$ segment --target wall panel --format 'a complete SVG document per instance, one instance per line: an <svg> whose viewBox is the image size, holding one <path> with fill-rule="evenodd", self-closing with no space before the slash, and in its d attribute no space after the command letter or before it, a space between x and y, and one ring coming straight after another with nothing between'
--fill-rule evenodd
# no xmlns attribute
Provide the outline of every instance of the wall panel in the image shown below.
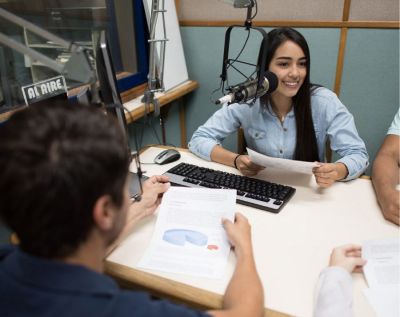
<svg viewBox="0 0 400 317"><path fill-rule="evenodd" d="M399 106L399 30L350 29L348 35L341 90L341 99L354 115L358 131L365 142L372 162L392 120Z"/></svg>
<svg viewBox="0 0 400 317"><path fill-rule="evenodd" d="M399 21L399 0L383 0L379 1L375 0L352 0L351 2L350 15L349 20L352 21Z"/></svg>
<svg viewBox="0 0 400 317"><path fill-rule="evenodd" d="M303 20L340 21L342 16L343 4L343 0L320 0L316 1L312 0L258 0L258 13L255 21L293 20ZM245 20L247 10L235 8L231 5L219 0L180 0L179 17L180 20L202 20L206 21Z"/></svg>

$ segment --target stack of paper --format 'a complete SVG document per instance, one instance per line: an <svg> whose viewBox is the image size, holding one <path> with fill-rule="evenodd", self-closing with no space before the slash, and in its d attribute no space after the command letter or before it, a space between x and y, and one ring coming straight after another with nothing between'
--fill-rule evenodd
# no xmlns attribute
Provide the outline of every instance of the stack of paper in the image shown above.
<svg viewBox="0 0 400 317"><path fill-rule="evenodd" d="M373 240L364 242L362 249L362 257L368 261L364 268L364 272L369 288L364 290L364 294L372 306L379 317L400 317L400 304L399 300L400 296L400 239L386 239L384 240Z"/></svg>
<svg viewBox="0 0 400 317"><path fill-rule="evenodd" d="M150 246L138 264L140 268L212 278L219 278L223 276L230 250L230 245L221 221L224 217L234 222L234 216L236 196L236 190L171 187L164 195Z"/></svg>

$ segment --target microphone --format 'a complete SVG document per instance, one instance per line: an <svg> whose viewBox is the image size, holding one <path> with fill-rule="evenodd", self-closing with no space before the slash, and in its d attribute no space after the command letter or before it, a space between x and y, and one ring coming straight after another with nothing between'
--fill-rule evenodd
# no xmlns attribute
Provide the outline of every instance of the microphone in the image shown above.
<svg viewBox="0 0 400 317"><path fill-rule="evenodd" d="M228 102L228 104L240 102L245 102L251 99L258 98L268 93L275 91L278 85L278 78L274 73L267 71L264 75L264 79L261 84L261 86L257 90L258 83L258 79L249 80L243 83L237 85L231 88L231 92L215 101L215 104L219 104Z"/></svg>

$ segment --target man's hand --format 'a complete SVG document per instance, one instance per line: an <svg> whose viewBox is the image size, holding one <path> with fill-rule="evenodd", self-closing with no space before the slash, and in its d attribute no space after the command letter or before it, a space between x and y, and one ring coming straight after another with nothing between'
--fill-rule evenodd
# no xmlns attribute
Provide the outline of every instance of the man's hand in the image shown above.
<svg viewBox="0 0 400 317"><path fill-rule="evenodd" d="M319 163L321 166L313 168L313 171L317 184L322 187L325 188L329 187L336 181L346 178L348 174L348 171L346 165L342 163Z"/></svg>
<svg viewBox="0 0 400 317"><path fill-rule="evenodd" d="M132 204L130 208L130 213L134 213L136 218L143 218L150 215L154 213L161 201L162 194L169 189L170 185L168 177L156 175L151 177L143 183L143 191L142 196L140 201Z"/></svg>
<svg viewBox="0 0 400 317"><path fill-rule="evenodd" d="M236 164L237 168L243 175L248 176L253 176L255 175L260 171L264 169L264 167L256 164L251 161L248 155L240 155L236 160Z"/></svg>
<svg viewBox="0 0 400 317"><path fill-rule="evenodd" d="M153 176L147 180L143 184L143 193L140 202L134 202L130 207L127 216L126 222L124 227L120 233L119 237L107 248L105 256L107 255L118 246L121 241L131 233L133 229L137 222L141 220L141 219L154 213L161 201L162 194L167 191L170 186L168 177L164 176Z"/></svg>
<svg viewBox="0 0 400 317"><path fill-rule="evenodd" d="M385 219L398 225L400 225L400 193L398 190L394 189L388 189L387 192L383 192L383 193L379 200L379 203L382 210L383 215Z"/></svg>
<svg viewBox="0 0 400 317"><path fill-rule="evenodd" d="M248 251L252 252L251 235L251 227L246 217L239 213L235 213L235 222L233 223L227 219L223 219L222 222L224 228L228 236L228 238L231 244L235 249L235 253L239 256Z"/></svg>
<svg viewBox="0 0 400 317"><path fill-rule="evenodd" d="M338 266L343 268L349 272L349 273L361 271L362 266L367 262L361 258L361 246L357 245L348 244L343 246L337 247L332 251L330 258L329 266Z"/></svg>
<svg viewBox="0 0 400 317"><path fill-rule="evenodd" d="M392 134L388 134L385 138L383 144L379 150L372 167L372 181L376 195L384 217L385 219L394 223L400 226L400 193L396 190L396 186L400 183L400 136Z"/></svg>
<svg viewBox="0 0 400 317"><path fill-rule="evenodd" d="M207 312L212 316L219 317L236 316L240 317L244 316L259 317L264 316L264 295L261 281L257 273L256 266L253 255L251 239L251 227L246 217L239 213L235 213L235 223L224 218L222 222L231 243L235 250L236 260L236 266L234 272L226 290L223 301L223 309Z"/></svg>

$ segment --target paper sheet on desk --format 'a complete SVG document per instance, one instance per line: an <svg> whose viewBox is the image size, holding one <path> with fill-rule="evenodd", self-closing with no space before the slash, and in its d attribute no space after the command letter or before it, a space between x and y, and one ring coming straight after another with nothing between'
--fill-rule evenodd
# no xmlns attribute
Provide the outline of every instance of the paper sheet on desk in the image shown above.
<svg viewBox="0 0 400 317"><path fill-rule="evenodd" d="M362 257L368 261L363 269L365 277L369 286L369 289L364 290L364 294L379 317L398 317L400 314L399 298L400 292L400 240L396 238L394 239L389 239L365 241L362 247Z"/></svg>
<svg viewBox="0 0 400 317"><path fill-rule="evenodd" d="M234 221L234 215L236 196L236 190L172 187L164 195L150 245L145 254L138 264L140 268L176 273L213 278L219 278L223 276L230 250L230 245L221 222L222 217Z"/></svg>
<svg viewBox="0 0 400 317"><path fill-rule="evenodd" d="M312 169L318 166L318 163L314 162L309 162L293 160L288 159L276 158L264 155L257 152L248 148L247 147L247 152L252 162L265 167L270 167L278 169L283 169L287 171L292 171L300 173L312 174Z"/></svg>
<svg viewBox="0 0 400 317"><path fill-rule="evenodd" d="M393 288L392 290L384 288L368 288L363 291L364 295L373 308L378 317L400 317L400 302L399 304L400 293L399 288Z"/></svg>

